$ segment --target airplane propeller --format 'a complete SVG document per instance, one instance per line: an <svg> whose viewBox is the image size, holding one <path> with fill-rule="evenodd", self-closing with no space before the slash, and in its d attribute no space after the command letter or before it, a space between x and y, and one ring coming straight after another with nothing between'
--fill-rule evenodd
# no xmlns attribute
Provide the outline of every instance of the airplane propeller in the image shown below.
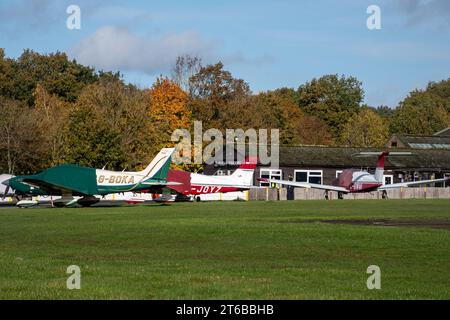
<svg viewBox="0 0 450 320"><path fill-rule="evenodd" d="M1 183L6 186L5 190L2 196L2 200L4 200L8 194L11 189L11 188L9 184L9 179L7 180L1 182ZM14 197L14 192L13 195Z"/></svg>
<svg viewBox="0 0 450 320"><path fill-rule="evenodd" d="M10 186L8 185L5 190L4 194L3 195L3 200L4 200L10 189Z"/></svg>

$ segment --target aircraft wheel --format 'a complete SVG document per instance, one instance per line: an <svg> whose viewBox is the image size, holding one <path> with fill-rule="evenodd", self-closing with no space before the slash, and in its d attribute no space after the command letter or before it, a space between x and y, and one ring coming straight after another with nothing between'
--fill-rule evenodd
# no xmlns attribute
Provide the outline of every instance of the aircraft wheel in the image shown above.
<svg viewBox="0 0 450 320"><path fill-rule="evenodd" d="M201 200L200 196L197 196L196 198L196 202L200 202Z"/></svg>
<svg viewBox="0 0 450 320"><path fill-rule="evenodd" d="M342 201L343 197L343 193L342 192L338 192L338 199L341 199Z"/></svg>

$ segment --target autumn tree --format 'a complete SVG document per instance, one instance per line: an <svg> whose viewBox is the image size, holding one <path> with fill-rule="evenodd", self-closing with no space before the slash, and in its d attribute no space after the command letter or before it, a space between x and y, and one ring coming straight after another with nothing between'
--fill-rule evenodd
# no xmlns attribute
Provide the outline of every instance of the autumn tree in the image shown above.
<svg viewBox="0 0 450 320"><path fill-rule="evenodd" d="M280 143L286 145L296 145L300 144L311 145L329 145L333 143L333 138L328 129L327 125L317 117L306 114L300 110L295 90L287 88L283 88L261 93L255 96L253 106L247 107L249 113L246 118L253 120L255 127L259 128L276 128L280 130Z"/></svg>
<svg viewBox="0 0 450 320"><path fill-rule="evenodd" d="M199 72L191 77L189 81L190 93L189 91L190 101L190 106L194 119L202 121L204 129L213 128L227 128L230 124L224 120L223 114L231 102L236 102L243 99L251 94L249 85L241 79L237 79L232 76L230 72L223 69L223 64L220 62L214 65L208 65L201 68Z"/></svg>
<svg viewBox="0 0 450 320"><path fill-rule="evenodd" d="M42 169L60 164L64 161L64 141L68 118L70 104L62 100L55 95L50 95L41 84L38 84L33 94L35 103L33 111L34 116L36 120L34 133L39 136L40 143L37 147L41 149L42 157L42 161L39 167Z"/></svg>
<svg viewBox="0 0 450 320"><path fill-rule="evenodd" d="M280 129L280 143L286 145L308 144L311 145L328 145L333 143L333 139L327 128L326 124L316 117L305 114L300 110L296 102L295 97L290 90L282 90L278 90L263 92L252 97L252 99L242 101L237 107L227 108L225 114L229 114L231 110L235 111L230 116L230 123L233 116L234 122L239 128L247 129L248 128Z"/></svg>
<svg viewBox="0 0 450 320"><path fill-rule="evenodd" d="M151 125L149 134L153 141L154 141L153 146L156 150L171 144L171 134L177 129L190 129L191 121L191 113L187 106L188 100L188 95L174 82L166 78L159 77L155 82L149 92L150 100L150 110L149 114Z"/></svg>
<svg viewBox="0 0 450 320"><path fill-rule="evenodd" d="M166 78L158 78L150 90L150 101L151 105L150 112L150 116L153 123L163 130L163 133L171 135L174 130L178 128L189 128L191 121L191 112L187 109L188 96L176 83Z"/></svg>
<svg viewBox="0 0 450 320"><path fill-rule="evenodd" d="M303 114L293 100L288 96L283 96L276 92L270 92L261 93L256 96L255 107L256 107L252 115L250 115L250 119L255 118L260 118L258 127L268 129L280 129L280 144L294 144L299 142L296 130L297 125Z"/></svg>
<svg viewBox="0 0 450 320"><path fill-rule="evenodd" d="M359 113L352 116L344 126L341 135L341 143L347 146L354 147L383 147L387 141L389 136L388 126L387 125L383 118L378 115L373 111L368 108L364 108Z"/></svg>
<svg viewBox="0 0 450 320"><path fill-rule="evenodd" d="M273 92L278 96L291 100L293 102L298 106L299 102L299 95L298 91L292 88L284 87L276 89L275 89L271 92Z"/></svg>
<svg viewBox="0 0 450 320"><path fill-rule="evenodd" d="M26 174L34 171L35 164L40 161L41 155L37 150L39 146L40 141L34 130L36 121L29 109L21 102L0 96L0 168L1 172L6 172L10 174Z"/></svg>
<svg viewBox="0 0 450 320"><path fill-rule="evenodd" d="M295 143L305 145L334 145L335 141L331 133L329 132L328 127L323 121L316 117L306 114L302 114L302 116L296 121L294 125Z"/></svg>
<svg viewBox="0 0 450 320"><path fill-rule="evenodd" d="M343 127L351 117L359 111L360 105L364 97L364 93L360 83L355 77L347 77L335 75L325 75L318 79L314 79L300 86L298 90L298 99L301 110L308 114L319 118L327 124L330 131L334 137L338 137Z"/></svg>

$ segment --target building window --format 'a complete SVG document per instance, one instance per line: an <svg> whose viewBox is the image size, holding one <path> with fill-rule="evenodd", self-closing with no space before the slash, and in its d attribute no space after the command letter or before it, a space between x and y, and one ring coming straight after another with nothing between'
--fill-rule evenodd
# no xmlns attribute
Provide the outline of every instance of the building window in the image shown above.
<svg viewBox="0 0 450 320"><path fill-rule="evenodd" d="M321 170L294 170L295 180L297 182L305 182L317 184L322 184L322 179L323 171Z"/></svg>
<svg viewBox="0 0 450 320"><path fill-rule="evenodd" d="M393 175L383 175L383 185L393 184Z"/></svg>
<svg viewBox="0 0 450 320"><path fill-rule="evenodd" d="M264 169L260 170L260 178L271 179L281 180L282 176L282 170L278 169ZM269 187L270 185L270 183L260 181L260 186L263 187Z"/></svg>
<svg viewBox="0 0 450 320"><path fill-rule="evenodd" d="M339 175L344 171L340 170L336 170L336 178L339 178Z"/></svg>
<svg viewBox="0 0 450 320"><path fill-rule="evenodd" d="M397 141L392 141L391 143L391 147L397 147L398 145Z"/></svg>

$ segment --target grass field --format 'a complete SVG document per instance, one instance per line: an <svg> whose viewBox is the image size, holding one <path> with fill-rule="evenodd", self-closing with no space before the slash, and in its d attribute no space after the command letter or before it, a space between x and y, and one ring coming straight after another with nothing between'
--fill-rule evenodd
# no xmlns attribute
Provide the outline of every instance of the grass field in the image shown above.
<svg viewBox="0 0 450 320"><path fill-rule="evenodd" d="M126 207L63 209L0 209L0 299L381 299L450 299L450 200L344 200L339 201L311 201L183 203ZM66 286L68 265L78 265L81 269L81 290L68 290ZM365 283L369 275L366 271L369 265L378 265L381 269L381 290L368 290ZM414 222L412 226L357 225L360 220L392 220L405 223ZM348 220L352 225L336 221L329 224L318 220Z"/></svg>

